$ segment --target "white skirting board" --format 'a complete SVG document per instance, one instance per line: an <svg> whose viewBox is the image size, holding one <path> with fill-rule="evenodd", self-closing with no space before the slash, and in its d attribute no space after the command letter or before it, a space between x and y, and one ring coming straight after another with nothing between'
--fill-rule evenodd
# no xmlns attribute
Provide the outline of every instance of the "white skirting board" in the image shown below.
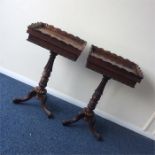
<svg viewBox="0 0 155 155"><path fill-rule="evenodd" d="M155 136L154 133L151 133L143 130L145 129L141 128L140 128L132 124L121 120L121 119L114 116L108 113L102 111L96 108L95 113L98 115L102 117L119 125L136 132L144 136L152 139L155 140ZM47 86L47 89L48 93L59 98L64 100L75 105L83 108L84 106L85 108L86 103L83 102L71 97L60 92L52 88L48 88ZM38 83L28 78L18 74L18 73L13 72L5 68L1 67L0 68L0 73L4 74L13 78L29 85L33 86L37 86Z"/></svg>
<svg viewBox="0 0 155 155"><path fill-rule="evenodd" d="M153 113L152 114L146 123L143 128L144 131L146 131L152 123L153 121L154 119L155 121L155 112ZM155 132L154 130L153 135Z"/></svg>

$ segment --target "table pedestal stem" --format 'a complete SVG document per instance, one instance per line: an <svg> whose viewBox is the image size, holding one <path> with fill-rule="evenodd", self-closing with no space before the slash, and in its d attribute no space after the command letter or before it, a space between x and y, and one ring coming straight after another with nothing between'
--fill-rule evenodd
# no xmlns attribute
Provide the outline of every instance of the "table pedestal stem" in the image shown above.
<svg viewBox="0 0 155 155"><path fill-rule="evenodd" d="M46 89L47 83L49 79L50 75L52 71L54 61L56 57L57 53L55 53L51 51L50 52L50 56L48 61L45 67L44 66L44 70L41 78L39 84L40 85L36 87L31 91L27 94L28 95L22 98L15 98L13 101L14 103L19 104L23 102L27 101L34 97L36 97L40 100L42 109L43 109L48 116L48 118L49 118L53 117L52 113L48 110L46 103L47 95L47 91Z"/></svg>
<svg viewBox="0 0 155 155"><path fill-rule="evenodd" d="M86 107L77 115L71 119L69 120L63 121L63 125L67 125L66 126L76 122L80 120L80 119L84 119L88 124L90 129L97 139L97 140L101 140L101 134L100 134L96 131L95 124L95 115L93 110L94 110L100 98L103 93L103 91L107 82L110 78L105 76L104 75L102 80L95 91L87 106L88 107Z"/></svg>

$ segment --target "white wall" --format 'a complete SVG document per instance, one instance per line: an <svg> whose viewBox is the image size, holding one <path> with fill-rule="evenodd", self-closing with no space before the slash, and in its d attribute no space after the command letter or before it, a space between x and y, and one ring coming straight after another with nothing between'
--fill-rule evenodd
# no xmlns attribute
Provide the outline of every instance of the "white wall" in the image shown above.
<svg viewBox="0 0 155 155"><path fill-rule="evenodd" d="M26 30L28 25L34 22L39 21L46 22L76 35L89 42L83 54L80 57L77 62L73 62L68 59L58 56L55 62L51 80L49 82L48 86L74 98L84 102L87 104L94 90L97 86L101 79L101 75L85 68L86 60L91 43L101 47L102 47L126 58L128 58L137 63L142 69L144 73L144 80L133 89L114 80L110 80L99 103L98 108L104 112L108 113L121 120L142 128L155 110L155 28L155 0L72 0L0 0L0 17L1 21L0 28L0 66L22 75L37 82L41 75L42 70L49 56L49 52L46 50L26 41L27 37Z"/></svg>

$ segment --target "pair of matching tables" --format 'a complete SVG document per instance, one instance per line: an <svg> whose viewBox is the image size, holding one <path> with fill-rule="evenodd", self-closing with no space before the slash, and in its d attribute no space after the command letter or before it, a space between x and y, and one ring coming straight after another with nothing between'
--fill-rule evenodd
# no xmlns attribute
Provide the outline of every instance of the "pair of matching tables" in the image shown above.
<svg viewBox="0 0 155 155"><path fill-rule="evenodd" d="M97 140L101 140L102 137L100 133L98 133L95 127L95 117L94 110L103 92L108 80L113 79L118 81L131 87L134 87L136 83L141 81L143 78L143 74L138 65L133 62L129 61L129 60L110 52L96 46L92 45L89 55L87 59L86 67L90 69L103 75L103 77L100 83L93 94L87 106L88 107L83 108L81 112L79 112L76 116L69 120L63 121L63 125L67 126L80 120L83 119L87 122L90 129L94 135L97 139ZM77 37L51 25L45 23L39 22L38 23L34 23L28 26L27 32L29 35L27 40L31 42L49 50L50 54L49 59L45 67L40 80L38 86L29 92L25 97L21 98L17 98L13 100L14 103L19 104L29 100L34 97L36 97L40 100L42 109L44 110L48 117L48 118L52 118L53 116L52 112L48 108L46 102L47 96L47 92L46 87L53 67L54 61L57 55L63 56L74 61L76 61L79 56L84 49L86 45L86 41L83 40Z"/></svg>

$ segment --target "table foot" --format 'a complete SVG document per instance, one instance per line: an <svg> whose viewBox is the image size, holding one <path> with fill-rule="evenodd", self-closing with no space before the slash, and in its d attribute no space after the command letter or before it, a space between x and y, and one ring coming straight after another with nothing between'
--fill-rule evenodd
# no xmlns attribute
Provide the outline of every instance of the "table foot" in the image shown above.
<svg viewBox="0 0 155 155"><path fill-rule="evenodd" d="M70 120L66 120L62 122L64 126L66 126L74 123L78 121L83 118L84 118L85 114L83 111L81 112L77 115L71 119Z"/></svg>
<svg viewBox="0 0 155 155"><path fill-rule="evenodd" d="M43 109L46 114L47 114L48 118L52 118L53 116L53 115L50 111L50 109L49 111L46 103L47 97L46 93L46 89L42 89L41 87L38 87L34 88L30 93L29 91L28 95L22 98L16 98L12 101L16 104L20 104L31 99L31 98L36 97L40 100L42 109Z"/></svg>
<svg viewBox="0 0 155 155"><path fill-rule="evenodd" d="M28 95L22 98L17 98L13 99L13 101L15 104L19 104L29 100L34 97L36 96L36 92L37 91L33 90L32 91L28 93Z"/></svg>
<svg viewBox="0 0 155 155"><path fill-rule="evenodd" d="M49 59L47 63L44 68L41 78L39 82L38 87L34 88L31 92L28 93L28 95L22 98L17 98L13 100L14 103L19 104L23 102L27 101L34 97L36 97L40 100L42 109L43 109L46 114L47 114L48 118L52 118L53 116L53 115L47 107L46 101L47 97L46 95L47 93L46 89L45 89L47 85L48 79L49 81L50 74L51 74L54 62L55 59L57 55L57 53L50 51L50 54Z"/></svg>
<svg viewBox="0 0 155 155"><path fill-rule="evenodd" d="M42 96L38 96L39 101L40 99L41 105L41 106L43 110L47 115L49 119L54 117L54 116L50 110L48 108L46 103L47 97L46 95L40 95Z"/></svg>
<svg viewBox="0 0 155 155"><path fill-rule="evenodd" d="M102 140L102 135L99 133L97 131L95 127L95 121L96 123L95 118L94 116L93 118L89 119L88 122L89 127L92 133L93 133L97 140L100 140L98 141Z"/></svg>
<svg viewBox="0 0 155 155"><path fill-rule="evenodd" d="M64 126L68 126L80 120L81 119L85 120L88 124L89 128L93 134L96 138L98 140L102 140L102 138L101 134L98 133L95 127L95 116L93 111L88 110L88 108L84 108L82 112L79 113L79 114L72 118L73 119L63 121L62 123Z"/></svg>

